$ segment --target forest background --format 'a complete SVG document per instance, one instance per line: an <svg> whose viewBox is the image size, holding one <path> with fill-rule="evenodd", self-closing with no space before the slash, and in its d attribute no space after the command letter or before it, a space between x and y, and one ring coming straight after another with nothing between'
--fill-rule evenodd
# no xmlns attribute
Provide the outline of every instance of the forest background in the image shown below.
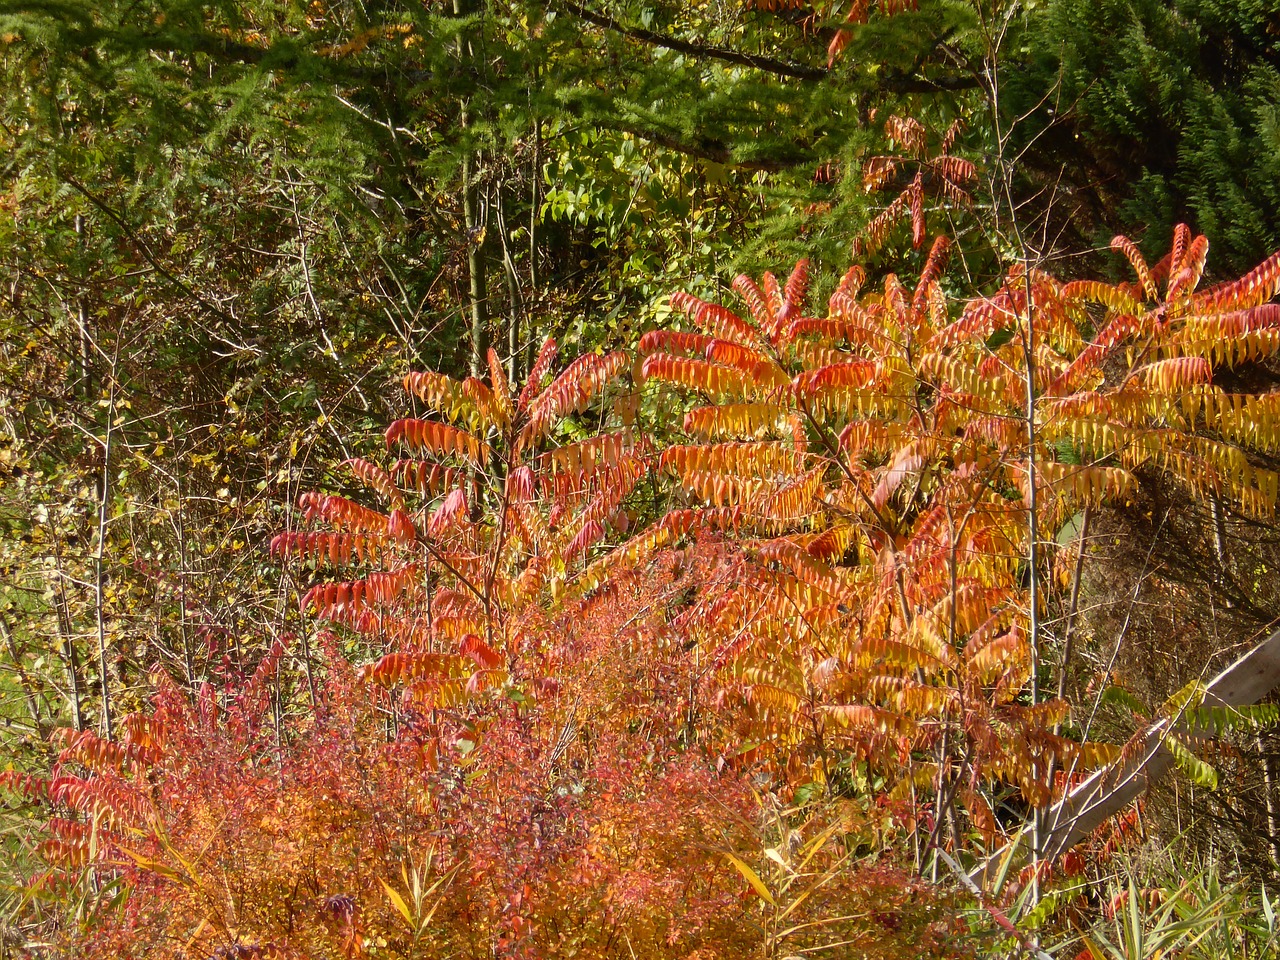
<svg viewBox="0 0 1280 960"><path fill-rule="evenodd" d="M958 875L1041 821L1083 762L982 754L971 713L902 685L989 698L988 730L1057 745L1128 742L1268 633L1276 621L1273 433L1260 417L1235 432L1191 413L1186 437L1224 436L1249 454L1229 469L1187 440L1158 440L1148 464L1081 432L996 444L999 463L1080 467L1067 505L1041 506L1013 472L990 480L972 503L1029 504L1030 539L991 519L1011 554L985 574L983 609L1012 640L961 671L927 666L904 587L880 621L871 594L826 589L836 631L879 627L908 645L893 698L875 685L823 692L836 658L732 644L760 629L708 625L727 571L792 569L796 583L854 579L907 549L957 461L932 402L953 387L979 406L990 397L951 367L925 365L911 338L998 354L1022 346L1032 411L1057 388L1036 379L1035 325L944 331L990 301L1028 319L1047 302L1016 277L1041 276L1078 329L1070 360L1098 343L1129 363L1207 360L1130 377L1090 355L1102 391L1139 382L1180 405L1209 382L1231 396L1267 398L1276 378L1265 312L1220 330L1221 352L1165 326L1271 300L1280 245L1280 17L1261 0L630 3L0 2L3 323L0 405L0 705L11 795L5 815L4 955L381 956L716 956L1002 954L1153 956L1175 945L1225 957L1275 944L1271 898L1280 843L1267 708L1216 718L1224 737L1180 748L1164 801L1108 820L1078 863L1008 863L989 896L977 899ZM805 376L836 365L794 327L808 283L834 323L879 317L929 414L916 420L848 393L809 423L817 390L884 387ZM785 367L792 399L743 437L783 436L797 449L768 490L744 486L723 461L660 452L695 446L697 402L783 405L761 370ZM308 587L407 570L425 582L371 632L350 596ZM562 509L514 566L504 531L527 448L532 485ZM840 523L780 507L779 492L839 507L840 471L872 506L838 548L814 543ZM732 305L731 278L793 270L792 283L765 285L736 326L705 305ZM448 477L375 467L388 424L418 460L440 455ZM576 453L577 489L550 451L620 434L601 480ZM1154 325L1102 338L1122 297L1149 303ZM469 431L465 437L404 425L411 404ZM856 421L889 431L842 467ZM736 507L748 515L680 525L670 511ZM879 300L844 309L852 262ZM1245 275L1250 290L1186 300L1204 273L1204 289ZM387 514L368 529L328 494ZM297 562L353 559L362 570L342 577ZM549 642L575 622L589 625L571 653ZM962 608L953 529L948 610ZM320 520L346 545L297 540ZM681 360L739 371L729 386ZM468 391L410 371L476 378ZM491 564L469 580L462 554ZM405 640L424 609L428 637Z"/></svg>

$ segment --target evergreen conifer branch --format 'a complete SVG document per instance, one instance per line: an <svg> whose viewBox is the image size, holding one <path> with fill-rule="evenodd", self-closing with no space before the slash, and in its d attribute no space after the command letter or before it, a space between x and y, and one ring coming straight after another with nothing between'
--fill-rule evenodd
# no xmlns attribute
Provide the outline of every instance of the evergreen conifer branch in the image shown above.
<svg viewBox="0 0 1280 960"><path fill-rule="evenodd" d="M202 54L222 63L236 63L278 71L294 71L304 66L321 76L344 77L349 80L372 80L378 76L377 72L336 58L320 55L289 39L281 39L263 47L211 32L167 29L161 30L143 30L120 26L82 25L62 28L61 34L67 48L85 51L86 58L94 58L94 52L111 47L123 52L175 55Z"/></svg>
<svg viewBox="0 0 1280 960"><path fill-rule="evenodd" d="M816 157L799 144L782 146L778 155L752 158L735 158L733 148L722 141L703 138L697 141L684 140L672 134L638 124L623 121L611 122L602 119L599 124L634 136L659 146L690 157L732 167L741 170L772 173L790 170L815 162Z"/></svg>
<svg viewBox="0 0 1280 960"><path fill-rule="evenodd" d="M630 27L613 17L590 10L570 0L560 3L564 10L601 28L615 32L647 44L695 56L704 57L768 72L783 77L814 81L820 81L826 78L829 72L827 68L793 63L770 57L748 54L720 47L694 43L639 27Z"/></svg>

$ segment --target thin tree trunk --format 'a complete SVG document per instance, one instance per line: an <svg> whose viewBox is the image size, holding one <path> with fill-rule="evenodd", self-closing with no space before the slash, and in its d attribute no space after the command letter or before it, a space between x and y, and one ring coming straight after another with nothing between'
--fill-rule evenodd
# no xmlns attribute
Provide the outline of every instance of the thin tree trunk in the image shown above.
<svg viewBox="0 0 1280 960"><path fill-rule="evenodd" d="M33 683L22 664L22 659L7 621L0 615L0 634L3 638L21 689L37 735L42 741L47 733L40 711L39 702Z"/></svg>
<svg viewBox="0 0 1280 960"><path fill-rule="evenodd" d="M75 387L86 401L90 399L93 389L91 359L91 340L88 322L88 308L83 292L77 299L78 356ZM84 252L86 232L84 215L77 214L74 219L74 228L78 238L81 254Z"/></svg>
<svg viewBox="0 0 1280 960"><path fill-rule="evenodd" d="M520 306L521 300L519 292L517 275L508 257L506 276L509 302L508 337L508 381L513 384L518 383L521 375L521 358L520 339L521 335Z"/></svg>
<svg viewBox="0 0 1280 960"><path fill-rule="evenodd" d="M484 253L487 239L476 185L474 181L477 153L468 151L463 160L462 171L463 182L464 218L469 246L468 255L470 314L470 340L471 346L470 369L472 376L481 377L487 365L488 338L487 293L486 265ZM464 111L463 124L467 122Z"/></svg>
<svg viewBox="0 0 1280 960"><path fill-rule="evenodd" d="M531 190L529 232L529 293L532 303L537 302L540 277L538 259L539 226L541 214L541 153L542 125L540 119L535 119L534 123L531 168ZM534 336L535 331L531 329L525 332L525 353L522 366L527 373L533 363L533 351L536 347Z"/></svg>
<svg viewBox="0 0 1280 960"><path fill-rule="evenodd" d="M1280 874L1280 814L1277 810L1275 791L1275 776L1271 754L1264 741L1263 736L1260 732L1255 738L1261 756L1265 794L1264 801L1268 834L1268 839L1273 870Z"/></svg>
<svg viewBox="0 0 1280 960"><path fill-rule="evenodd" d="M487 285L485 254L486 236L484 211L481 206L476 180L479 154L468 146L462 158L463 215L468 247L468 260L470 312L470 371L473 376L480 377L487 365L488 338ZM460 69L473 74L477 63L473 44L468 31L459 31L456 47ZM460 18L474 13L476 0L453 0L453 14ZM469 105L465 101L460 105L459 124L465 138L470 124Z"/></svg>
<svg viewBox="0 0 1280 960"><path fill-rule="evenodd" d="M181 638L188 694L195 695L195 668L194 653L188 625L189 600L187 586L190 574L187 545L185 517L185 502L180 473L176 482L178 515L177 520L177 536L180 562L179 575L179 630Z"/></svg>
<svg viewBox="0 0 1280 960"><path fill-rule="evenodd" d="M71 616L65 593L65 583L60 542L55 536L53 540L57 570L57 588L55 605L62 643L61 644L69 686L74 727L77 732L82 732L84 728L78 659L73 636Z"/></svg>
<svg viewBox="0 0 1280 960"><path fill-rule="evenodd" d="M507 225L501 189L498 191L497 224L499 232L508 299L507 354L508 380L513 386L518 383L521 375L521 316L523 312L523 300L520 290L520 280L508 246Z"/></svg>
<svg viewBox="0 0 1280 960"><path fill-rule="evenodd" d="M1078 609L1079 595L1092 511L1090 506L1086 505L1083 510L1078 538L1079 542L1078 551L1073 576L1066 623L1064 630L1062 659L1060 665L1057 689L1057 697L1060 701L1065 698L1069 667L1073 651L1074 627ZM1055 734L1059 726L1055 725Z"/></svg>
<svg viewBox="0 0 1280 960"><path fill-rule="evenodd" d="M105 577L105 547L111 495L111 472L114 434L117 358L113 357L107 411L107 418L103 444L103 463L95 561L95 604L102 720L105 739L113 739L113 724L109 690L104 600Z"/></svg>

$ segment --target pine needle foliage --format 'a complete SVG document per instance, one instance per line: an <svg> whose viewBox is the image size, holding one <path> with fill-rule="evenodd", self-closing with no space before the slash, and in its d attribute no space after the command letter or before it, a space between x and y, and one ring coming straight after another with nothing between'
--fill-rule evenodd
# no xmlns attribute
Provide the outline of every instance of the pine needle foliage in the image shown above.
<svg viewBox="0 0 1280 960"><path fill-rule="evenodd" d="M1215 238L1215 272L1241 272L1280 243L1280 160L1276 106L1280 93L1280 24L1273 4L1231 0L1058 0L1043 5L1027 23L1027 60L1006 69L1003 79L1013 117L1030 110L1033 117L1019 135L1052 151L1071 150L1074 162L1061 165L1035 150L1026 156L1037 169L1065 178L1071 199L1062 209L1096 233L1118 227L1141 233L1144 250L1154 256L1180 220Z"/></svg>

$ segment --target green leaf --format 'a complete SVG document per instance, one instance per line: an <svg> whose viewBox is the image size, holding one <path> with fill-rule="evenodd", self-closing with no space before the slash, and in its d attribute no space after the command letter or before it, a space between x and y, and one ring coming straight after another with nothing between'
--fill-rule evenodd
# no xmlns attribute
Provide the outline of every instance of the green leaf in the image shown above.
<svg viewBox="0 0 1280 960"><path fill-rule="evenodd" d="M1149 712L1147 706L1131 692L1122 686L1113 685L1106 688L1103 692L1100 699L1100 706L1112 705L1126 708L1132 713L1144 716Z"/></svg>
<svg viewBox="0 0 1280 960"><path fill-rule="evenodd" d="M1267 703L1238 706L1224 706L1188 708L1184 714L1185 724L1189 727L1207 730L1215 735L1243 727L1255 728L1274 724L1280 721L1280 704Z"/></svg>
<svg viewBox="0 0 1280 960"><path fill-rule="evenodd" d="M987 349L994 351L1007 344L1013 339L1015 332L1014 327L1007 327L994 331L985 342Z"/></svg>
<svg viewBox="0 0 1280 960"><path fill-rule="evenodd" d="M1198 679L1190 682L1167 699L1162 706L1160 711L1163 716L1172 717L1178 716L1187 710L1198 707L1203 700L1206 686Z"/></svg>
<svg viewBox="0 0 1280 960"><path fill-rule="evenodd" d="M1212 766L1196 757L1181 741L1174 737L1169 737L1164 743L1173 755L1177 766L1185 774L1197 785L1216 791L1218 787L1218 776L1216 771Z"/></svg>
<svg viewBox="0 0 1280 960"><path fill-rule="evenodd" d="M1064 523L1055 536L1055 542L1060 546L1066 546L1078 539L1083 522L1084 511L1079 511Z"/></svg>

